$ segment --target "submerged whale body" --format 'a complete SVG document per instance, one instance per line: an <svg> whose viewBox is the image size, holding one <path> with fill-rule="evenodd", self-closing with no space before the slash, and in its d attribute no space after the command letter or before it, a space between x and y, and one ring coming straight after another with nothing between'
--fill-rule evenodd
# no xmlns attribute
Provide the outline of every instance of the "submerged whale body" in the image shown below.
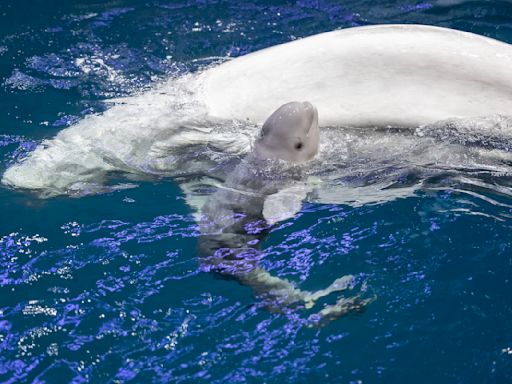
<svg viewBox="0 0 512 384"><path fill-rule="evenodd" d="M320 125L338 128L338 132L331 131L329 141L322 145L324 153L317 161L319 169L312 173L324 175L323 169L347 170L347 152L358 163L360 158L368 162L368 150L376 157L388 152L375 144L368 146L364 137L355 138L357 144L339 128L354 127L415 127L454 117L486 116L498 113L507 114L512 106L512 49L510 45L477 35L442 28L413 25L387 25L345 29L321 34L262 50L224 63L201 72L172 79L149 92L124 99L101 115L88 116L77 124L62 131L53 139L45 141L22 161L8 168L2 178L2 183L13 187L34 190L44 197L65 194L83 195L130 187L131 182L108 187L109 175L125 175L129 178L151 175L162 176L179 176L183 174L208 174L231 158L240 159L248 152L261 123L279 106L291 100L309 100L316 106L321 117ZM389 140L380 138L391 154L409 148L421 139L402 138L404 146L401 150L397 139ZM453 163L454 150L444 152L449 165ZM320 191L317 196L334 196L331 192ZM440 162L443 155L436 154L436 163ZM473 124L478 130L486 127ZM226 175L214 175L222 180Z"/></svg>

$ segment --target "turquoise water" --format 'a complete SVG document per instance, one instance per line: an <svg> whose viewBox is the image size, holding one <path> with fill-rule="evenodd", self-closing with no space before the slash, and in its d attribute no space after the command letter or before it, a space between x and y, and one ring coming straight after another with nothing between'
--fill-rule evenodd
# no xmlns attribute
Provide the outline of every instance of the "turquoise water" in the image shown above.
<svg viewBox="0 0 512 384"><path fill-rule="evenodd" d="M474 167L427 174L399 173L397 181L407 187L419 177L428 181L402 198L358 205L307 202L297 216L273 227L264 240L262 265L273 274L315 291L342 275L352 274L365 284L373 302L321 327L309 327L306 320L312 311L298 309L284 314L266 310L248 287L214 273L203 272L197 249L199 233L194 217L176 180L170 177L135 180L138 187L76 198L61 196L46 198L0 186L0 382L38 382L307 383L322 381L326 383L509 383L512 378L512 234L511 175ZM237 56L300 37L348 26L398 22L420 23L457 28L512 42L512 6L506 2L452 1L425 2L319 1L279 2L45 1L0 2L0 172L26 156L37 144L85 117L109 108L104 99L136 94L171 76L182 76L226 56ZM380 174L397 176L396 166L379 164ZM364 183L381 178L376 170ZM362 178L356 171L345 178Z"/></svg>

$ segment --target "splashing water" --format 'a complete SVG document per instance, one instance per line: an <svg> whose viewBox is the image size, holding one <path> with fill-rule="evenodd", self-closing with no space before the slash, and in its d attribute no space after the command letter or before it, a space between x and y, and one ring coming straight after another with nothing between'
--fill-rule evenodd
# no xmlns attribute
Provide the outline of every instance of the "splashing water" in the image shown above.
<svg viewBox="0 0 512 384"><path fill-rule="evenodd" d="M271 274L290 281L304 291L319 291L344 274L355 277L353 290L376 298L370 305L317 329L308 327L309 310L270 313L248 287L212 273L203 273L197 247L201 234L192 210L222 187L226 179L243 160L259 127L243 121L210 120L205 114L194 79L200 70L220 61L283 42L336 28L386 22L419 22L467 30L512 42L509 2L449 1L369 2L301 1L293 3L144 2L119 0L100 4L80 1L62 2L53 8L35 1L29 13L21 2L0 3L0 89L2 106L0 148L1 170L5 178L27 188L36 188L45 199L4 186L0 188L0 382L266 382L270 383L345 382L508 382L512 374L510 317L511 227L510 119L501 115L471 120L451 120L408 131L390 129L360 130L349 127L323 127L319 157L301 168L307 192L298 214L269 228L261 244L258 264ZM337 300L332 296L318 299L319 310Z"/></svg>

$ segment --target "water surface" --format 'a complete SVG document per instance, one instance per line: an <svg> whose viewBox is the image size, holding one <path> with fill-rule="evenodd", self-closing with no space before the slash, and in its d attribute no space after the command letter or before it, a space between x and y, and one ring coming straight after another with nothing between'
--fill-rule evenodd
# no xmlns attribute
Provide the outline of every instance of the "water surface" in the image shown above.
<svg viewBox="0 0 512 384"><path fill-rule="evenodd" d="M297 216L273 227L263 244L263 267L310 290L320 289L341 275L353 274L363 281L376 299L365 308L318 328L305 326L306 310L282 314L266 311L249 288L215 274L201 272L197 249L199 231L178 179L165 175L127 180L126 175L114 175L113 184L131 182L137 187L81 197L59 196L46 198L0 186L0 382L53 382L294 383L326 382L507 383L512 379L511 275L512 271L512 210L510 162L505 144L497 152L459 140L442 142L392 133L357 134L346 131L342 157L335 158L341 170L335 184L347 192L359 187L372 187L364 195L376 194L373 201L327 204L325 196L307 201ZM320 32L359 25L406 22L446 26L512 42L512 6L507 2L465 1L372 1L225 2L131 1L118 0L107 2L69 1L3 1L0 6L0 172L26 156L37 144L87 116L106 110L110 105L103 100L140 94L171 77L179 78L217 61ZM389 186L407 192L397 199L381 198ZM336 152L324 144L324 157Z"/></svg>

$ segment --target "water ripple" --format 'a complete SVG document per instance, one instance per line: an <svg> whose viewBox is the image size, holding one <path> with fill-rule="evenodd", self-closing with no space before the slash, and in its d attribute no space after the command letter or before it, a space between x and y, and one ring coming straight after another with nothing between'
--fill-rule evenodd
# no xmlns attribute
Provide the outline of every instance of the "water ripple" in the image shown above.
<svg viewBox="0 0 512 384"><path fill-rule="evenodd" d="M336 163L347 172L332 183L357 192L343 202L328 205L313 199L296 216L271 228L262 245L261 265L305 289L320 289L341 275L353 274L356 278L354 289L376 299L367 307L319 328L308 326L306 309L271 314L246 286L212 273L203 273L197 251L198 228L182 197L165 182L142 182L143 188L85 198L75 205L70 198L41 200L1 188L5 213L0 224L0 382L140 382L207 383L416 382L508 382L512 371L512 339L510 298L512 262L510 179L505 156L480 168L456 158L456 141L408 173L394 163L376 164L371 174L364 173L376 135L360 139L358 164ZM14 134L0 135L2 167L22 160L39 141L82 116L103 110L94 100L134 94L171 75L180 75L220 60L312 34L343 27L384 22L417 22L454 27L512 41L509 2L437 0L378 3L366 1L300 1L290 4L169 1L130 2L117 0L105 3L71 2L62 9L32 6L38 22L13 2L5 11L14 22L0 24L0 55L5 111L1 124ZM419 187L396 200L354 204L361 187L376 183L379 189L398 187L413 186ZM442 157L446 170L434 165ZM412 153L420 147L403 145ZM331 304L332 296L318 304ZM507 150L507 140L498 142Z"/></svg>

